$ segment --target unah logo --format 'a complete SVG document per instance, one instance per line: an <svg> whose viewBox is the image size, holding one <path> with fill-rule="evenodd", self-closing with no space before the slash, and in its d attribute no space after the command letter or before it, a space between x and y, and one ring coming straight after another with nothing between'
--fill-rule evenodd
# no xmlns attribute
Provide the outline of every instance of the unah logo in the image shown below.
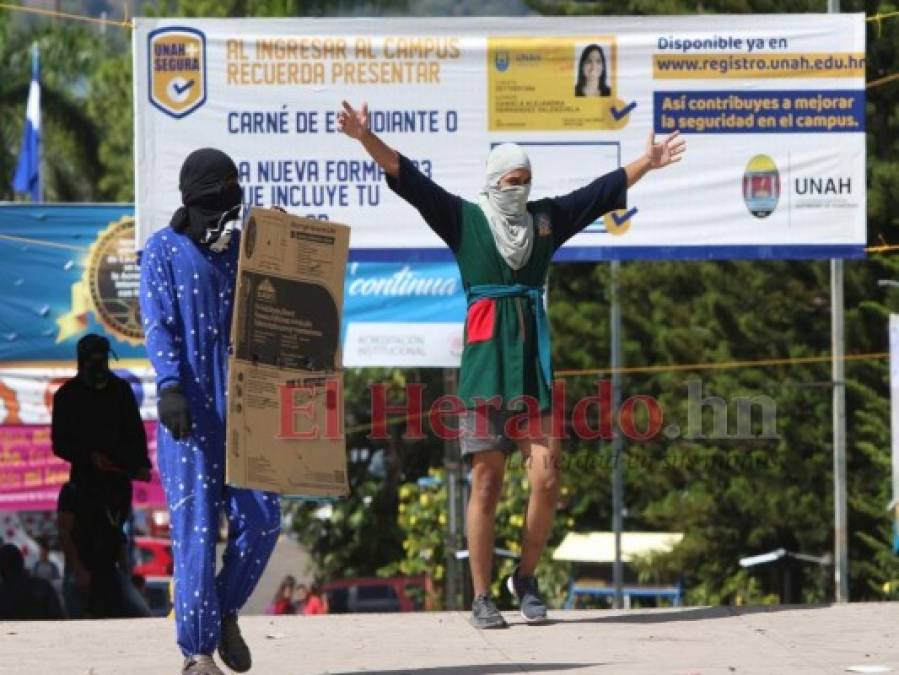
<svg viewBox="0 0 899 675"><path fill-rule="evenodd" d="M777 167L773 160L767 155L760 154L753 157L748 163L743 178L743 195L745 204L752 215L758 218L768 217L776 208L780 194L780 179Z"/></svg>
<svg viewBox="0 0 899 675"><path fill-rule="evenodd" d="M510 56L508 51L500 50L495 53L495 64L496 70L500 72L504 72L508 69L510 60Z"/></svg>
<svg viewBox="0 0 899 675"><path fill-rule="evenodd" d="M148 37L149 101L161 111L177 119L183 118L201 106L206 101L206 37L201 31L186 27L167 27L152 31Z"/></svg>

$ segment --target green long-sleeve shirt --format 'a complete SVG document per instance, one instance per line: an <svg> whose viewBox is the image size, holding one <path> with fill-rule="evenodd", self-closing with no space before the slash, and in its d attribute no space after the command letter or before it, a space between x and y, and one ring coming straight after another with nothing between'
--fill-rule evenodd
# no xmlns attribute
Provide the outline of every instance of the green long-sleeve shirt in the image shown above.
<svg viewBox="0 0 899 675"><path fill-rule="evenodd" d="M527 206L534 218L535 240L530 259L524 267L515 271L506 263L497 249L487 220L479 206L448 192L418 170L411 161L401 155L399 174L396 179L388 177L389 187L418 210L428 224L450 247L459 266L464 289L491 284L541 286L545 284L550 263L555 252L565 241L608 211L626 208L626 176L623 169L618 169L567 195L529 202ZM521 395L535 397L542 412L551 406L551 385L540 372L537 349L535 315L530 303L521 297L478 300L468 308L460 375L459 394L467 408L475 408L477 401L500 398L503 408L518 408Z"/></svg>

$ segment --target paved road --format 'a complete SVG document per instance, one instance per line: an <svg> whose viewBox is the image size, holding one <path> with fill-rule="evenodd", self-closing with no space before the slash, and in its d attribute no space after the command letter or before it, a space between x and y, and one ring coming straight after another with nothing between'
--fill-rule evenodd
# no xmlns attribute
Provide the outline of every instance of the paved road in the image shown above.
<svg viewBox="0 0 899 675"><path fill-rule="evenodd" d="M246 617L241 624L255 654L254 673L277 674L324 673L394 675L419 672L428 675L468 675L522 673L599 673L660 675L840 673L848 667L884 665L899 674L899 604L881 603L829 607L701 608L647 610L554 612L555 623L540 627L523 625L516 615L508 615L514 625L503 631L481 632L469 627L465 613L300 617ZM0 673L111 675L178 674L180 666L170 621L156 620L48 623L0 623Z"/></svg>

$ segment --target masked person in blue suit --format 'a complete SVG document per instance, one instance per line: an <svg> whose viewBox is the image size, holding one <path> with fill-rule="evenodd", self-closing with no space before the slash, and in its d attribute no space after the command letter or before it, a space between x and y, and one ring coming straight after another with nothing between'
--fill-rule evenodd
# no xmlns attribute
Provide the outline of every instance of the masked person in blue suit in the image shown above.
<svg viewBox="0 0 899 675"><path fill-rule="evenodd" d="M175 579L174 596L178 644L185 658L182 674L222 675L211 654L217 649L222 662L233 671L246 672L251 666L250 652L238 629L237 614L255 587L272 552L280 530L280 509L278 495L225 485L225 432L228 347L238 262L241 195L237 168L231 158L219 150L207 148L190 153L180 170L180 188L183 205L175 211L169 226L150 237L142 254L140 302L148 355L156 372L159 417L158 462L170 512ZM228 539L220 571L215 571L217 533L222 512L228 517Z"/></svg>

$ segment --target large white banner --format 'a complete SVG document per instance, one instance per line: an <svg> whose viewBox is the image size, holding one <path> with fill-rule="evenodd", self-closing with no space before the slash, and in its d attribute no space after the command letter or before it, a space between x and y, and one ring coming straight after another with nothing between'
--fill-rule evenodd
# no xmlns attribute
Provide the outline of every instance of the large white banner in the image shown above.
<svg viewBox="0 0 899 675"><path fill-rule="evenodd" d="M523 144L532 158L534 182L532 198L563 194L641 155L651 128L663 135L679 129L689 140L684 161L645 178L630 191L627 210L607 215L575 237L559 253L561 259L784 257L859 256L865 243L864 15L806 15L424 19L137 19L134 41L135 124L138 244L165 225L179 203L178 172L185 155L196 148L214 145L236 158L247 205L280 205L292 212L351 224L353 260L440 260L451 254L415 211L387 188L383 175L358 144L337 132L336 115L342 100L370 103L372 128L449 191L474 201L483 181L485 158L492 144L510 141Z"/></svg>

